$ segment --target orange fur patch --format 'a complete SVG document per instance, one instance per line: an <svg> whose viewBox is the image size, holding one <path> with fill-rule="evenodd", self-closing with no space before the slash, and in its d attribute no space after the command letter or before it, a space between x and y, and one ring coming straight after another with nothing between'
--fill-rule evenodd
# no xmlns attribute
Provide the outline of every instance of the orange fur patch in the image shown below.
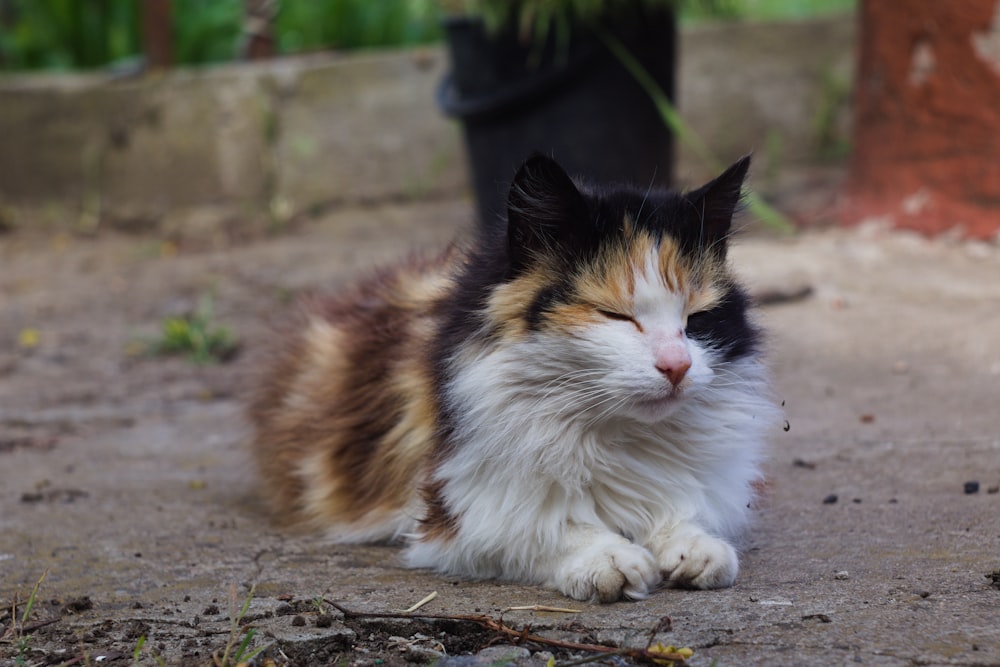
<svg viewBox="0 0 1000 667"><path fill-rule="evenodd" d="M417 503L437 429L437 407L428 354L435 331L434 304L452 288L454 252L432 261L414 261L375 276L338 298L308 302L304 318L284 332L284 342L249 413L257 429L253 449L276 508L285 520L320 527L335 527L373 539L392 536L379 534L410 519L405 513Z"/></svg>

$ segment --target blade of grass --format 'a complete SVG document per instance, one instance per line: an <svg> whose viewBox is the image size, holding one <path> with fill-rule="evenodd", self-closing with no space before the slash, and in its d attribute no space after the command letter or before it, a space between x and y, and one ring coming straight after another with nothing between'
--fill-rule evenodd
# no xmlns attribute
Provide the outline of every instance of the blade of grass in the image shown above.
<svg viewBox="0 0 1000 667"><path fill-rule="evenodd" d="M723 171L718 159L701 139L684 121L659 84L617 37L602 28L595 26L595 31L607 47L649 96L666 126L708 166L715 172ZM745 195L748 210L766 225L778 231L789 233L794 231L794 226L786 216L772 207L752 191L748 190Z"/></svg>
<svg viewBox="0 0 1000 667"><path fill-rule="evenodd" d="M47 574L47 570L45 570L37 581L33 587L22 616L21 623L22 627L26 624L36 599L40 587Z"/></svg>

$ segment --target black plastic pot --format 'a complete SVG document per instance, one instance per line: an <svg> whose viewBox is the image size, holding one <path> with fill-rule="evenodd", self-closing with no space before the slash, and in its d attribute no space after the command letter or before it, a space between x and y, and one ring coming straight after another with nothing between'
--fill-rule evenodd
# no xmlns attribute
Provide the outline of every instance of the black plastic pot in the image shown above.
<svg viewBox="0 0 1000 667"><path fill-rule="evenodd" d="M504 220L507 191L518 166L534 150L554 157L572 174L596 182L669 184L672 176L673 139L647 94L590 29L576 25L567 44L558 44L553 34L544 45L521 42L513 28L489 35L478 20L454 17L444 24L452 66L438 90L438 103L445 113L462 121L481 223L491 228ZM606 28L624 43L673 100L676 29L673 12L636 13Z"/></svg>

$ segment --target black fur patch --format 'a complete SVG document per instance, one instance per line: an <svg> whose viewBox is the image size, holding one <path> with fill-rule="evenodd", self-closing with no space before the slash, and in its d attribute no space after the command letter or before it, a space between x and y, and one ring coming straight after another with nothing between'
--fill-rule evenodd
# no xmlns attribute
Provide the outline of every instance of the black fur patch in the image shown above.
<svg viewBox="0 0 1000 667"><path fill-rule="evenodd" d="M758 351L761 335L759 331L747 318L749 299L743 291L736 287L731 287L718 305L711 310L693 314L688 318L687 335L691 338L704 343L721 352L723 361L731 361L751 355Z"/></svg>
<svg viewBox="0 0 1000 667"><path fill-rule="evenodd" d="M544 315L554 305L565 303L570 299L570 289L568 284L561 282L546 287L539 291L525 312L525 319L530 330L538 330Z"/></svg>

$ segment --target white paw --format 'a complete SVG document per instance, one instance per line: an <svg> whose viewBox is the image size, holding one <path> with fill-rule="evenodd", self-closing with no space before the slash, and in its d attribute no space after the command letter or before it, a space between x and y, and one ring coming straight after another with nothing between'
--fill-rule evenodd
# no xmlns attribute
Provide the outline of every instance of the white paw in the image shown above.
<svg viewBox="0 0 1000 667"><path fill-rule="evenodd" d="M567 596L580 600L595 600L601 602L612 602L623 598L632 599L643 599L659 584L661 577L659 569L651 553L643 547L631 543L620 537L621 542L604 541L586 546L568 558L557 575L556 587Z"/></svg>
<svg viewBox="0 0 1000 667"><path fill-rule="evenodd" d="M657 553L657 561L668 585L682 587L709 589L729 587L735 582L738 571L738 556L734 548L725 541L699 531L682 531L682 534L676 534L667 539Z"/></svg>

